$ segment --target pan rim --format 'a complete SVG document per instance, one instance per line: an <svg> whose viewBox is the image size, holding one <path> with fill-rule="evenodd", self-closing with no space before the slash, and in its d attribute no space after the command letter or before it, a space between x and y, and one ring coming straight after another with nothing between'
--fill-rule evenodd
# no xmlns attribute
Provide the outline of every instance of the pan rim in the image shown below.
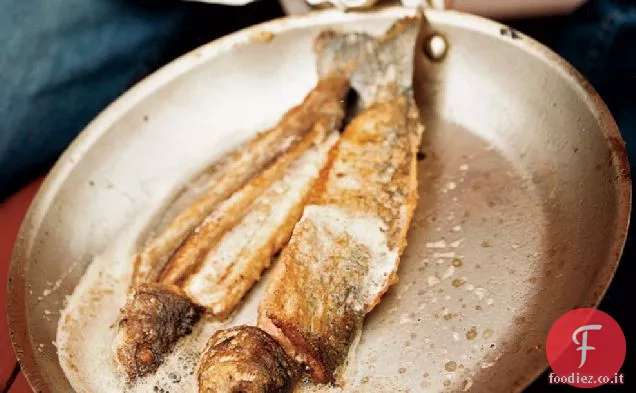
<svg viewBox="0 0 636 393"><path fill-rule="evenodd" d="M368 12L351 12L346 14L336 10L313 11L303 15L286 16L243 29L205 44L175 59L144 78L113 101L86 126L66 149L49 172L33 200L21 225L11 258L7 287L7 302L9 330L14 351L30 386L37 391L46 392L53 390L39 368L35 359L36 355L29 338L29 329L25 309L26 294L25 271L34 241L34 236L59 189L86 152L106 134L114 122L146 97L178 76L239 45L251 42L260 31L276 34L309 26L319 26L324 24L353 22L375 16L383 18L412 15L414 11L398 6L387 6ZM612 155L612 165L615 175L614 185L617 197L616 226L611 242L613 252L597 274L591 288L597 288L582 305L597 308L613 278L621 258L629 227L632 199L630 169L624 142L617 125L608 108L591 84L571 65L544 45L521 33L516 32L518 39L497 33L508 26L485 18L456 11L432 11L426 11L433 22L455 25L500 39L507 39L509 43L536 56L556 70L579 90L601 125L600 129L606 139ZM519 387L523 388L536 379L547 367L547 363L544 368L528 375Z"/></svg>

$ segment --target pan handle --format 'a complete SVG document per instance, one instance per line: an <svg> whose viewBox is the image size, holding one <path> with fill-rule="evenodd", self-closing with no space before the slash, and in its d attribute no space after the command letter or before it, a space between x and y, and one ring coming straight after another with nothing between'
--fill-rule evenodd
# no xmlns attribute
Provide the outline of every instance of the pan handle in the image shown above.
<svg viewBox="0 0 636 393"><path fill-rule="evenodd" d="M334 7L342 11L371 9L378 4L381 0L304 0L310 7L317 8ZM448 0L401 0L393 2L399 3L408 8L415 8L420 7L424 9L430 9L443 10L446 8Z"/></svg>
<svg viewBox="0 0 636 393"><path fill-rule="evenodd" d="M406 7L413 8L421 7L423 9L446 10L449 0L400 0L401 4Z"/></svg>
<svg viewBox="0 0 636 393"><path fill-rule="evenodd" d="M440 10L451 9L474 14L493 19L499 19L556 15L564 15L570 13L583 4L587 0L507 0L503 1L499 0L393 0L388 3L401 4L406 7L411 8L420 7L424 9L433 9ZM327 8L334 7L345 11L359 9L370 9L381 3L385 4L386 0L279 0L287 14L302 14L317 8ZM210 1L224 1L231 2L252 0L206 0Z"/></svg>

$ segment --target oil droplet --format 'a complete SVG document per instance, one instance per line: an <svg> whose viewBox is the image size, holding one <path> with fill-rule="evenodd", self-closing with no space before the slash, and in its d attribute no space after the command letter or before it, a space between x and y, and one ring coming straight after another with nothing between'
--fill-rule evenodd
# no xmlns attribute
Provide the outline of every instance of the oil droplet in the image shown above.
<svg viewBox="0 0 636 393"><path fill-rule="evenodd" d="M462 261L460 259L456 258L452 260L452 266L457 267L461 267L462 265Z"/></svg>
<svg viewBox="0 0 636 393"><path fill-rule="evenodd" d="M449 372L454 372L457 368L457 363L454 361L450 361L445 364L445 370Z"/></svg>
<svg viewBox="0 0 636 393"><path fill-rule="evenodd" d="M468 340L472 340L476 338L477 337L477 333L476 326L472 326L472 328L466 333L466 337Z"/></svg>
<svg viewBox="0 0 636 393"><path fill-rule="evenodd" d="M458 278L459 279L455 279L452 281L452 285L456 288L458 288L463 285L464 285L465 281L464 279Z"/></svg>
<svg viewBox="0 0 636 393"><path fill-rule="evenodd" d="M491 338L494 332L492 329L486 329L483 333L483 337L484 339L488 339Z"/></svg>

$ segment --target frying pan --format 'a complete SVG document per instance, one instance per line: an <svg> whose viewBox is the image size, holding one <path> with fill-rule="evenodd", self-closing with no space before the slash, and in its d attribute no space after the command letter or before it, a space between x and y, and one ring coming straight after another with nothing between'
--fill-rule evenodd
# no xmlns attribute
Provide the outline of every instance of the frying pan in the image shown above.
<svg viewBox="0 0 636 393"><path fill-rule="evenodd" d="M521 390L546 368L544 345L548 330L556 319L571 308L596 306L607 288L622 253L631 203L631 186L624 144L611 114L587 82L561 58L528 37L492 21L460 13L428 11L428 19L450 44L445 58L434 61L423 56L416 75L416 90L426 128L419 165L420 200L399 274L401 279L367 319L355 360L359 367L351 386L385 386L384 391L460 391L483 392ZM129 222L136 217L153 216L178 187L220 155L277 121L279 116L302 99L316 81L311 41L319 31L329 27L380 33L396 19L413 13L405 8L391 7L363 13L319 12L272 21L226 36L179 58L132 88L100 114L64 153L44 182L24 221L14 251L9 280L9 323L16 354L32 387L39 392L73 391L59 364L54 344L59 312L93 258L121 236ZM251 295L244 308L259 301Z"/></svg>

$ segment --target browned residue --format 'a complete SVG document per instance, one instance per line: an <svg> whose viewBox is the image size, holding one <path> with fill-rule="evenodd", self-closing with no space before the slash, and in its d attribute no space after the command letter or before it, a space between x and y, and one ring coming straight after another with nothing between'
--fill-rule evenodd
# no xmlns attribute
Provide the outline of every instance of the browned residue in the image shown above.
<svg viewBox="0 0 636 393"><path fill-rule="evenodd" d="M470 330L466 333L466 337L468 340L472 340L476 338L477 336L477 331L476 326L472 326Z"/></svg>
<svg viewBox="0 0 636 393"><path fill-rule="evenodd" d="M454 279L452 282L453 287L458 288L465 284L466 281L464 279L458 278L459 279Z"/></svg>
<svg viewBox="0 0 636 393"><path fill-rule="evenodd" d="M265 31L259 31L254 33L251 37L256 41L267 43L271 42L275 37L275 35L273 32Z"/></svg>

